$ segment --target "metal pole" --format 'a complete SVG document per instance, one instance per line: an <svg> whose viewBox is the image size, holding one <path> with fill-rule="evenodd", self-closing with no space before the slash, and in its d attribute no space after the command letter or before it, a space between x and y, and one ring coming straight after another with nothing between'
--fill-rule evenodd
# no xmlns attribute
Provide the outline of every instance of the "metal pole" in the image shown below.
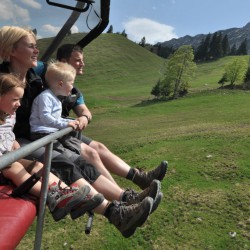
<svg viewBox="0 0 250 250"><path fill-rule="evenodd" d="M48 190L49 176L51 167L51 163L53 146L53 142L52 142L46 146L45 153L45 159L43 171L42 180L42 184L39 202L39 210L37 220L36 233L34 247L35 250L40 250L41 248L42 238L43 228L44 218L46 206L46 202Z"/></svg>
<svg viewBox="0 0 250 250"><path fill-rule="evenodd" d="M3 155L0 158L0 170L16 161L25 157L28 155L29 155L34 151L50 143L74 130L70 127L69 127L59 131L46 136L40 139L22 147L16 150Z"/></svg>

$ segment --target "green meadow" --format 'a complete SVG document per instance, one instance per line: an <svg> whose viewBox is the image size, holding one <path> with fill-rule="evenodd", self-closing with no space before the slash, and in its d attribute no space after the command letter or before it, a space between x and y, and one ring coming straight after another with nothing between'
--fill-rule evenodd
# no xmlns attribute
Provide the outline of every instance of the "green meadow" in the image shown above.
<svg viewBox="0 0 250 250"><path fill-rule="evenodd" d="M42 249L68 249L72 250L113 249L205 249L209 250L226 249L250 249L250 95L250 91L218 89L218 82L223 73L224 66L234 58L229 57L213 62L197 65L196 76L190 84L190 93L185 97L172 101L156 101L150 93L152 88L164 72L164 60L117 34L103 34L84 49L86 66L84 75L77 78L76 85L83 91L87 104L93 115L93 120L86 130L85 134L103 143L132 166L143 167L148 170L154 168L163 160L167 160L169 164L168 172L162 182L163 200L158 208L130 239L126 239L102 216L95 214L92 231L88 236L84 233L87 215L72 222L69 216L60 222L54 222L48 210L45 217L42 245ZM36 221L16 249L32 249L34 245ZM139 191L137 187L127 180L114 176L118 183L124 188L132 187ZM83 34L77 34L66 37L64 43L78 41ZM49 39L42 39L38 44L42 52L48 44ZM245 56L247 61L250 56Z"/></svg>

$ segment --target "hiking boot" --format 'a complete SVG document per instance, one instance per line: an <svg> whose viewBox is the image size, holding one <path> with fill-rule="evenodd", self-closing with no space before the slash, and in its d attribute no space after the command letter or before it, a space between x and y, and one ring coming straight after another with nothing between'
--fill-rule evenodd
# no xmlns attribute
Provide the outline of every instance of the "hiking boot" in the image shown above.
<svg viewBox="0 0 250 250"><path fill-rule="evenodd" d="M128 205L135 204L140 202L145 198L149 196L150 197L155 201L156 198L161 190L161 185L160 181L156 180L153 180L150 185L150 186L143 190L142 192L138 193L132 189L129 189L125 190L123 196L122 201L126 202L127 204Z"/></svg>
<svg viewBox="0 0 250 250"><path fill-rule="evenodd" d="M77 188L73 187L61 188L60 185L60 181L58 185L55 181L49 188L47 198L47 204L50 211L55 221L58 221L64 218L71 210L72 209L83 202L90 191L90 187L87 185L83 187Z"/></svg>
<svg viewBox="0 0 250 250"><path fill-rule="evenodd" d="M104 198L105 197L101 194L99 193L93 196L89 195L87 195L82 203L73 209L71 210L70 214L72 219L74 220L83 215L87 212L92 210L98 206L103 202Z"/></svg>
<svg viewBox="0 0 250 250"><path fill-rule="evenodd" d="M142 202L128 206L127 206L122 202L113 201L109 206L111 206L108 214L107 217L109 220L109 222L113 224L121 233L125 238L127 238L133 235L137 228L138 227L142 226L147 219L151 211L153 204L153 199L150 197L146 197Z"/></svg>
<svg viewBox="0 0 250 250"><path fill-rule="evenodd" d="M166 161L162 161L160 165L156 168L155 169L148 172L145 172L141 170L135 168L136 172L132 180L132 181L142 189L144 189L150 186L151 182L155 179L161 181L164 177L166 173L168 165L168 162Z"/></svg>

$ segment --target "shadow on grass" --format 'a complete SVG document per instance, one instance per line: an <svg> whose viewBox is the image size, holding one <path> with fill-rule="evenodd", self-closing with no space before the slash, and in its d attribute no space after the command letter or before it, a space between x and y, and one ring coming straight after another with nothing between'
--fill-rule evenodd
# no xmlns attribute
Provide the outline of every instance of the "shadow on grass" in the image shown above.
<svg viewBox="0 0 250 250"><path fill-rule="evenodd" d="M143 107L157 104L163 102L168 102L174 100L171 98L152 98L154 99L142 100L141 102L134 105L131 107Z"/></svg>

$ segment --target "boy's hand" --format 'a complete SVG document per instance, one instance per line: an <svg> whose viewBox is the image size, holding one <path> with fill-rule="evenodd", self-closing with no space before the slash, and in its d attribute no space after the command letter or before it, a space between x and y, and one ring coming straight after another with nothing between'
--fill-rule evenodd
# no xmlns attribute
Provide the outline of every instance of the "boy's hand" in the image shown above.
<svg viewBox="0 0 250 250"><path fill-rule="evenodd" d="M75 121L70 121L68 124L68 126L74 128L72 129L77 130L79 127L79 121L77 120L73 120Z"/></svg>
<svg viewBox="0 0 250 250"><path fill-rule="evenodd" d="M15 150L19 148L20 148L20 144L15 140L13 144L12 150L14 151Z"/></svg>

